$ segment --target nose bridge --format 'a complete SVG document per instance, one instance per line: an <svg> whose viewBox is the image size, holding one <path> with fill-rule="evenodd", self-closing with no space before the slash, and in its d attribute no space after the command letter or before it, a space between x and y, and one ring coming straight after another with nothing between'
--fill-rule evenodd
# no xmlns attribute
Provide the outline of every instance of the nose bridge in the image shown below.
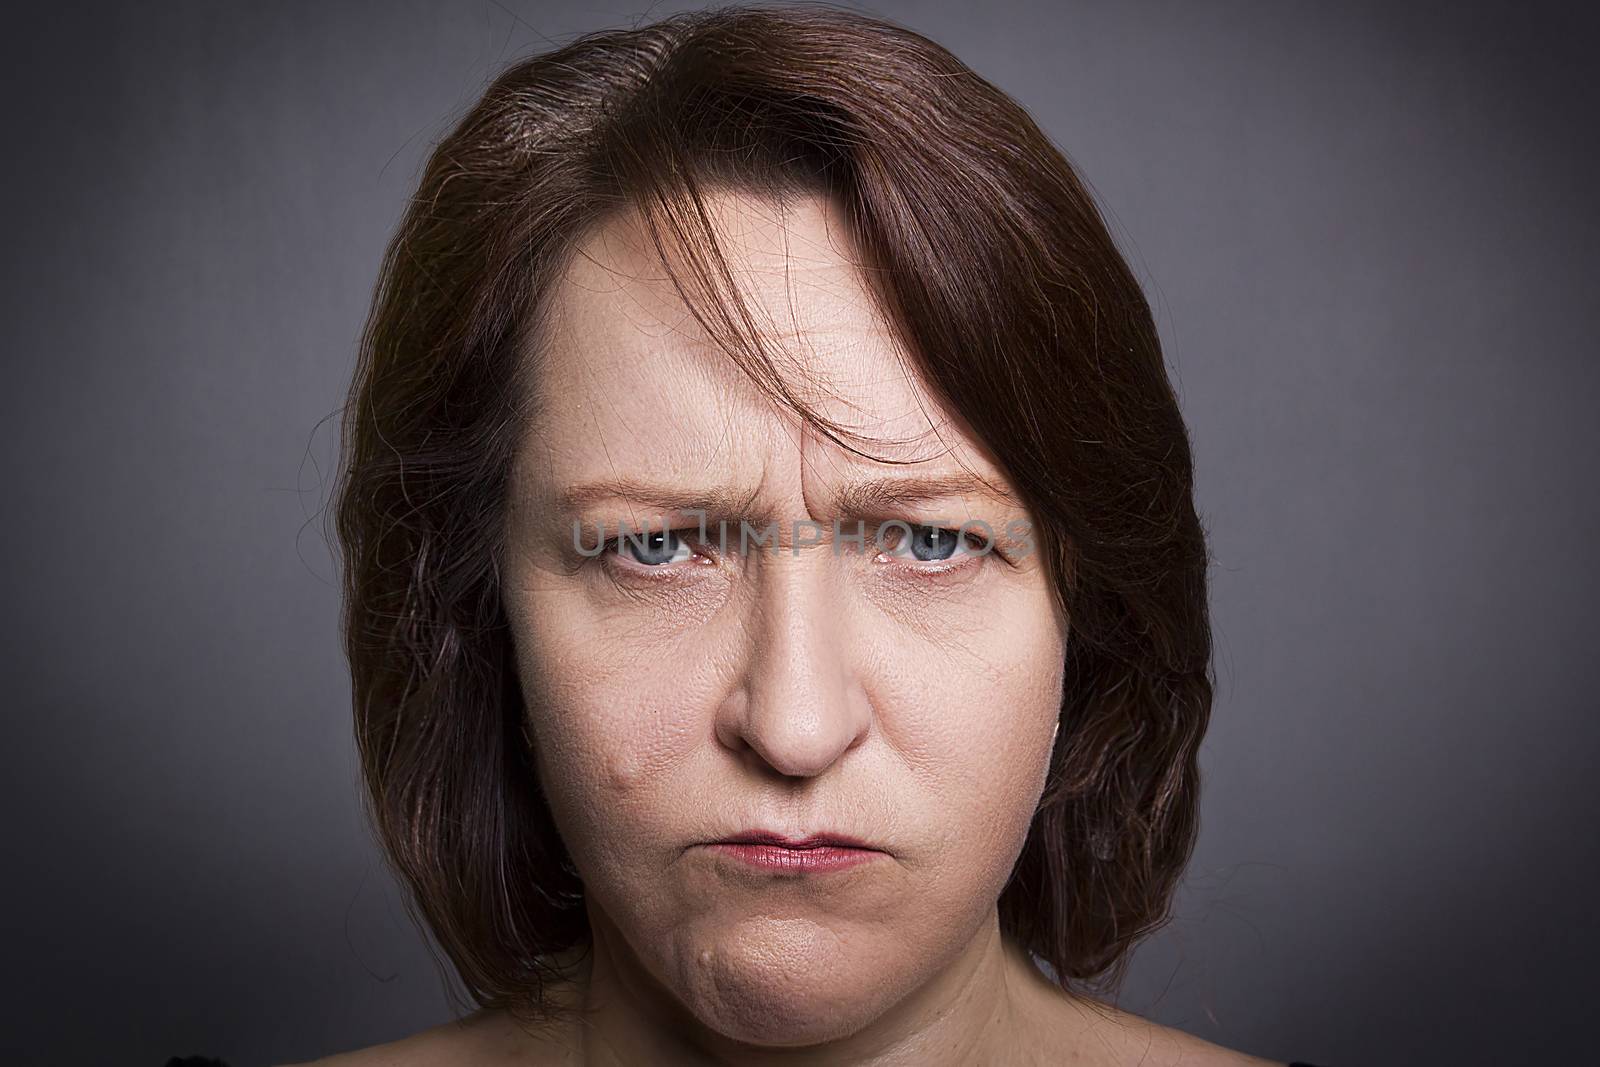
<svg viewBox="0 0 1600 1067"><path fill-rule="evenodd" d="M849 654L848 609L826 545L804 547L796 557L786 546L760 558L755 606L749 617L748 650L740 698L723 726L725 742L740 750L751 750L775 770L787 776L814 776L822 773L864 737L871 717L865 691L853 670Z"/></svg>

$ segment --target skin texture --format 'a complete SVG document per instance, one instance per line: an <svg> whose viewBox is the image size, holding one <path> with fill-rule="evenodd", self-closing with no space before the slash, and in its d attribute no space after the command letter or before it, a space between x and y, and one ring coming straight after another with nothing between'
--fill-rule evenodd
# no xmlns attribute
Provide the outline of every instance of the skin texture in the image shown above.
<svg viewBox="0 0 1600 1067"><path fill-rule="evenodd" d="M906 372L895 338L871 308L834 205L817 198L778 203L726 192L710 200L736 280L784 363L785 380L819 410L863 435L870 458L849 454L764 395L706 336L677 296L635 215L619 215L588 233L554 297L537 388L542 403L512 477L503 593L541 777L557 824L586 886L595 945L562 995L590 1010L587 1022L530 1035L497 1011L332 1062L793 1063L1262 1063L1057 990L1000 934L995 904L1018 855L1042 788L1060 706L1063 652L1070 633L1026 528L1028 516L981 445ZM802 874L758 871L705 846L753 827L794 835L846 833L881 850L851 870ZM684 530L687 540L663 566L626 549L585 556L599 536L574 533L573 522ZM920 559L901 531L876 531L888 520L947 527L975 518L988 524L950 559ZM738 549L738 520L777 525L776 548ZM665 507L676 496L708 507L710 544L696 543L698 515ZM865 545L833 544L832 521L865 523ZM821 523L820 543L796 548L796 519ZM734 522L727 549L717 545L717 518Z"/></svg>

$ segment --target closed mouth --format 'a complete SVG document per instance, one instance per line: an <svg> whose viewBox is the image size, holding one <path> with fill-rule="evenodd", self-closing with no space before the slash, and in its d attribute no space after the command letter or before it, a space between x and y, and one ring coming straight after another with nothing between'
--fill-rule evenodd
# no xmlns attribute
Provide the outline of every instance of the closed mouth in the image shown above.
<svg viewBox="0 0 1600 1067"><path fill-rule="evenodd" d="M765 830L750 830L719 840L717 844L765 845L795 850L809 850L821 848L854 849L859 850L884 851L860 839L849 835L826 832L796 838Z"/></svg>

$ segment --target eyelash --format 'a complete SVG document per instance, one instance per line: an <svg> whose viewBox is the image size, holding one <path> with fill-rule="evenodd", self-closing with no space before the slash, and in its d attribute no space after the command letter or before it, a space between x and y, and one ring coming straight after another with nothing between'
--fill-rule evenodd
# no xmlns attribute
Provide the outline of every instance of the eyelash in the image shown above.
<svg viewBox="0 0 1600 1067"><path fill-rule="evenodd" d="M930 580L957 573L979 564L985 556L996 552L993 543L970 530L963 532L953 528L907 523L913 533L924 530L935 530L953 535L962 534L962 544L972 544L970 550L943 560L913 560L899 564L897 568ZM681 574L685 564L697 563L694 559L664 564L646 564L630 559L618 564L612 561L620 559L624 540L637 544L639 538L631 534L626 537L619 535L602 542L596 559L605 560L610 567L624 570L628 576L656 580L669 580ZM653 537L665 532L675 535L678 541L700 555L694 539L688 535L698 533L699 527L685 527L662 531L647 531L645 537ZM874 560L905 548L907 535L901 533L899 541L888 549L875 552ZM875 538L872 543L875 549L878 543Z"/></svg>

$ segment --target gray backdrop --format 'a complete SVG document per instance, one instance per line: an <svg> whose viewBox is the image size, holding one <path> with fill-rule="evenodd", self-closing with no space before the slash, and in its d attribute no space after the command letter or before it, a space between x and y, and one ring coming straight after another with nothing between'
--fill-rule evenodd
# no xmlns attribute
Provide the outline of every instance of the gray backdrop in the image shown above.
<svg viewBox="0 0 1600 1067"><path fill-rule="evenodd" d="M1578 1026L1594 995L1596 841L1587 771L1596 753L1596 371L1595 22L1554 6L950 2L874 6L943 42L1026 105L1092 181L1151 296L1197 446L1201 506L1213 543L1219 690L1207 745L1202 837L1172 925L1138 952L1124 1005L1244 1051L1336 1065L1547 1062L1591 1051ZM358 802L333 563L319 520L334 456L334 424L380 255L429 147L505 62L583 31L672 10L628 3L90 3L10 15L4 72L6 604L4 1063L151 1064L198 1051L247 1067L386 1041L448 1018L442 984L367 836Z"/></svg>

